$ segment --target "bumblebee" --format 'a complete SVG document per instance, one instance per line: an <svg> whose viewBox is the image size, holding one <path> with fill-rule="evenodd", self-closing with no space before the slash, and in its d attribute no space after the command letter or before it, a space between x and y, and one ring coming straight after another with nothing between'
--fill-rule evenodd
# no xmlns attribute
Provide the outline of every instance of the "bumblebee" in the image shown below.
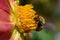
<svg viewBox="0 0 60 40"><path fill-rule="evenodd" d="M37 15L34 19L37 24L37 28L34 30L38 31L42 30L44 26L45 22L45 19L41 16Z"/></svg>

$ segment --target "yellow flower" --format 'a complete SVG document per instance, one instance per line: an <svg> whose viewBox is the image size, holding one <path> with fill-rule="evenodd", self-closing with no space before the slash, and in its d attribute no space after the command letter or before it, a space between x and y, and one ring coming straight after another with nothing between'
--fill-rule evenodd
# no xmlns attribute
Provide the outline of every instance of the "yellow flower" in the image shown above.
<svg viewBox="0 0 60 40"><path fill-rule="evenodd" d="M33 5L31 4L27 4L23 6L21 5L19 6L14 3L11 4L12 9L10 17L12 23L13 23L19 28L20 32L23 32L32 30L36 29L37 25L35 22L34 18L36 13L33 9Z"/></svg>
<svg viewBox="0 0 60 40"><path fill-rule="evenodd" d="M22 28L24 31L29 31L35 29L36 29L36 24L34 19L35 15L36 12L32 9L34 7L30 4L26 4L28 5L21 6L17 6L19 12L19 16Z"/></svg>

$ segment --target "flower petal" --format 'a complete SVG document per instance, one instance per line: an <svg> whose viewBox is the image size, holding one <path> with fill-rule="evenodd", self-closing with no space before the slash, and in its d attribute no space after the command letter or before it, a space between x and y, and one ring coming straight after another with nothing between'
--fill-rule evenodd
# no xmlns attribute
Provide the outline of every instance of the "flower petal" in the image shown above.
<svg viewBox="0 0 60 40"><path fill-rule="evenodd" d="M11 31L14 27L14 25L12 23L8 22L0 21L0 32Z"/></svg>

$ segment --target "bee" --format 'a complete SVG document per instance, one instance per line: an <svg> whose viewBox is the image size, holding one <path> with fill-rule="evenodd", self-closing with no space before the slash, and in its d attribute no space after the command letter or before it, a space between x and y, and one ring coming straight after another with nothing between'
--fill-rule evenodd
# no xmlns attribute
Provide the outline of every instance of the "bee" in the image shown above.
<svg viewBox="0 0 60 40"><path fill-rule="evenodd" d="M37 15L34 19L37 24L37 28L34 30L39 31L43 29L43 25L45 24L45 19L41 16Z"/></svg>

